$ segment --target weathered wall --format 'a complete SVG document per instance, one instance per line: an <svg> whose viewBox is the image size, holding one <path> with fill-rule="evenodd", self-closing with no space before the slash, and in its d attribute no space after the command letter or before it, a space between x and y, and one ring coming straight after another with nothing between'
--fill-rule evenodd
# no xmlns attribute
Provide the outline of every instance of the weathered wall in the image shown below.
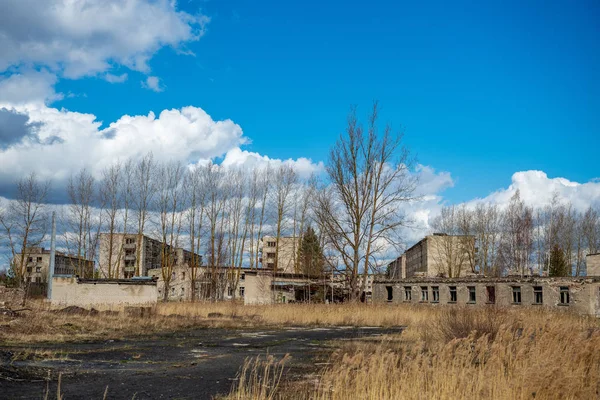
<svg viewBox="0 0 600 400"><path fill-rule="evenodd" d="M440 305L451 304L467 305L471 306L491 304L488 294L487 287L493 287L495 294L495 304L501 306L522 307L526 306L559 308L582 314L600 316L600 282L594 279L576 278L542 278L520 279L481 279L413 279L402 281L383 281L375 282L373 286L373 302L385 302L397 304L406 303ZM561 304L560 297L561 287L569 287L569 304ZM536 304L534 300L534 287L542 287L543 304ZM521 291L521 304L513 303L513 287L519 287ZM450 302L450 287L456 287L457 298L456 302ZM469 287L475 287L476 302L469 302ZM438 288L439 294L439 301L435 302L433 296L433 288ZM410 288L411 300L405 300L405 288ZM388 287L392 288L392 300L388 301ZM422 290L428 291L427 299L423 301Z"/></svg>
<svg viewBox="0 0 600 400"><path fill-rule="evenodd" d="M14 307L18 306L22 303L24 295L24 290L21 288L7 288L3 283L0 287L0 306Z"/></svg>
<svg viewBox="0 0 600 400"><path fill-rule="evenodd" d="M148 306L156 304L158 295L157 290L157 286L155 282L149 283L103 283L102 281L90 282L80 282L74 277L54 277L53 281L52 296L51 301L53 306L77 306L85 308L101 308L105 306Z"/></svg>
<svg viewBox="0 0 600 400"><path fill-rule="evenodd" d="M244 305L257 304L272 304L274 301L273 294L271 289L272 279L272 275L268 273L246 273L244 283Z"/></svg>
<svg viewBox="0 0 600 400"><path fill-rule="evenodd" d="M586 264L587 276L600 276L600 253L598 254L591 254L586 256Z"/></svg>

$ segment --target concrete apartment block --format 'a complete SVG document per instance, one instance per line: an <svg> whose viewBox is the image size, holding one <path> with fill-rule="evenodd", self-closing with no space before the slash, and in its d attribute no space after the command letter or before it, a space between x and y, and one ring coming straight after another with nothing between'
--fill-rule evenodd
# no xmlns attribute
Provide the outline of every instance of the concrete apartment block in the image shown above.
<svg viewBox="0 0 600 400"><path fill-rule="evenodd" d="M130 278L134 276L147 276L149 270L161 267L162 257L164 246L169 252L170 246L164 244L160 241L144 235L116 233L117 234L101 233L99 237L99 268L100 276L104 278L113 278L117 279L126 278ZM171 252L176 267L187 265L191 261L192 253L181 248L174 248ZM196 253L197 261L201 263L202 257ZM139 274L135 274L138 264L137 259L139 258Z"/></svg>
<svg viewBox="0 0 600 400"><path fill-rule="evenodd" d="M430 277L449 276L451 271L453 277L466 276L472 273L468 249L475 249L475 238L470 236L438 234L434 234L426 237L405 251L405 264L403 278L410 278L416 276Z"/></svg>
<svg viewBox="0 0 600 400"><path fill-rule="evenodd" d="M272 269L277 268L277 270L287 273L296 273L296 267L294 264L295 255L297 254L299 243L299 238L287 236L288 237L279 237L279 246L277 246L277 238L273 236L265 236L259 245L259 249L262 253L262 267Z"/></svg>
<svg viewBox="0 0 600 400"><path fill-rule="evenodd" d="M24 256L26 265L25 272L25 279L30 282L35 283L47 283L48 279L50 260L50 250L42 247L31 247L26 249ZM80 277L93 278L94 270L94 261L84 259L75 255L66 254L57 250L55 253L55 264L54 275L79 275ZM20 265L22 254L17 254L13 261L18 265Z"/></svg>
<svg viewBox="0 0 600 400"><path fill-rule="evenodd" d="M449 305L459 305L472 306L491 305L517 307L545 307L558 308L582 314L592 315L600 317L600 277L539 277L517 278L510 277L500 278L466 278L411 278L404 280L378 280L373 285L373 302L378 303L408 304Z"/></svg>

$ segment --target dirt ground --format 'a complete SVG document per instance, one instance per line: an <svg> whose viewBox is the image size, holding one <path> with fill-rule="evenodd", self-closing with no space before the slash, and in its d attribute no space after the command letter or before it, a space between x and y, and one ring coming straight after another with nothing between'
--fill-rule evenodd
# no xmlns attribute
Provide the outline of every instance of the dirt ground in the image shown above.
<svg viewBox="0 0 600 400"><path fill-rule="evenodd" d="M108 385L108 399L166 399L210 399L229 392L239 370L247 357L269 354L280 358L290 353L291 358L286 364L285 381L302 379L310 373L318 371L320 362L326 361L336 341L378 336L389 333L400 332L401 328L387 329L372 327L335 327L327 328L288 327L279 329L197 329L160 336L91 342L30 345L26 347L0 347L0 399L41 399L46 390L49 375L51 399L55 396L57 377L62 372L61 390L65 399L102 399Z"/></svg>

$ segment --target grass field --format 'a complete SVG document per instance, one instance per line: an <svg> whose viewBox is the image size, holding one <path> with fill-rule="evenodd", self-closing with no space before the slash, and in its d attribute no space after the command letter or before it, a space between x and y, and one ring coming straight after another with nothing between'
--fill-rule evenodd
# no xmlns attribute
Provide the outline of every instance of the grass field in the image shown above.
<svg viewBox="0 0 600 400"><path fill-rule="evenodd" d="M158 305L153 315L142 317L113 312L92 314L62 313L47 309L43 304L32 304L33 309L19 317L0 316L0 343L55 342L155 334L200 327L327 326L407 326L403 333L374 340L341 342L326 367L315 371L316 378L304 381L288 382L285 378L285 361L271 357L248 360L229 398L236 399L421 399L425 398L524 399L583 399L600 398L600 324L596 318L543 309L453 308L448 307L368 305L358 304L324 305L297 304L262 306L247 306L231 303L167 303Z"/></svg>

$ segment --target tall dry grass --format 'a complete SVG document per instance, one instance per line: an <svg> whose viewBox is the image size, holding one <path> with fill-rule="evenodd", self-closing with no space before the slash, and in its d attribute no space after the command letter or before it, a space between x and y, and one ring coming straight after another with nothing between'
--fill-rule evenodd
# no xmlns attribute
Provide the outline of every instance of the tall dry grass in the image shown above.
<svg viewBox="0 0 600 400"><path fill-rule="evenodd" d="M412 325L399 336L391 336L380 342L356 342L345 345L333 354L329 367L321 371L318 385L312 387L283 385L273 398L316 399L421 399L425 398L520 399L591 399L600 397L600 329L595 319L547 311L513 311L477 309L461 309L454 311L440 308L433 319Z"/></svg>

